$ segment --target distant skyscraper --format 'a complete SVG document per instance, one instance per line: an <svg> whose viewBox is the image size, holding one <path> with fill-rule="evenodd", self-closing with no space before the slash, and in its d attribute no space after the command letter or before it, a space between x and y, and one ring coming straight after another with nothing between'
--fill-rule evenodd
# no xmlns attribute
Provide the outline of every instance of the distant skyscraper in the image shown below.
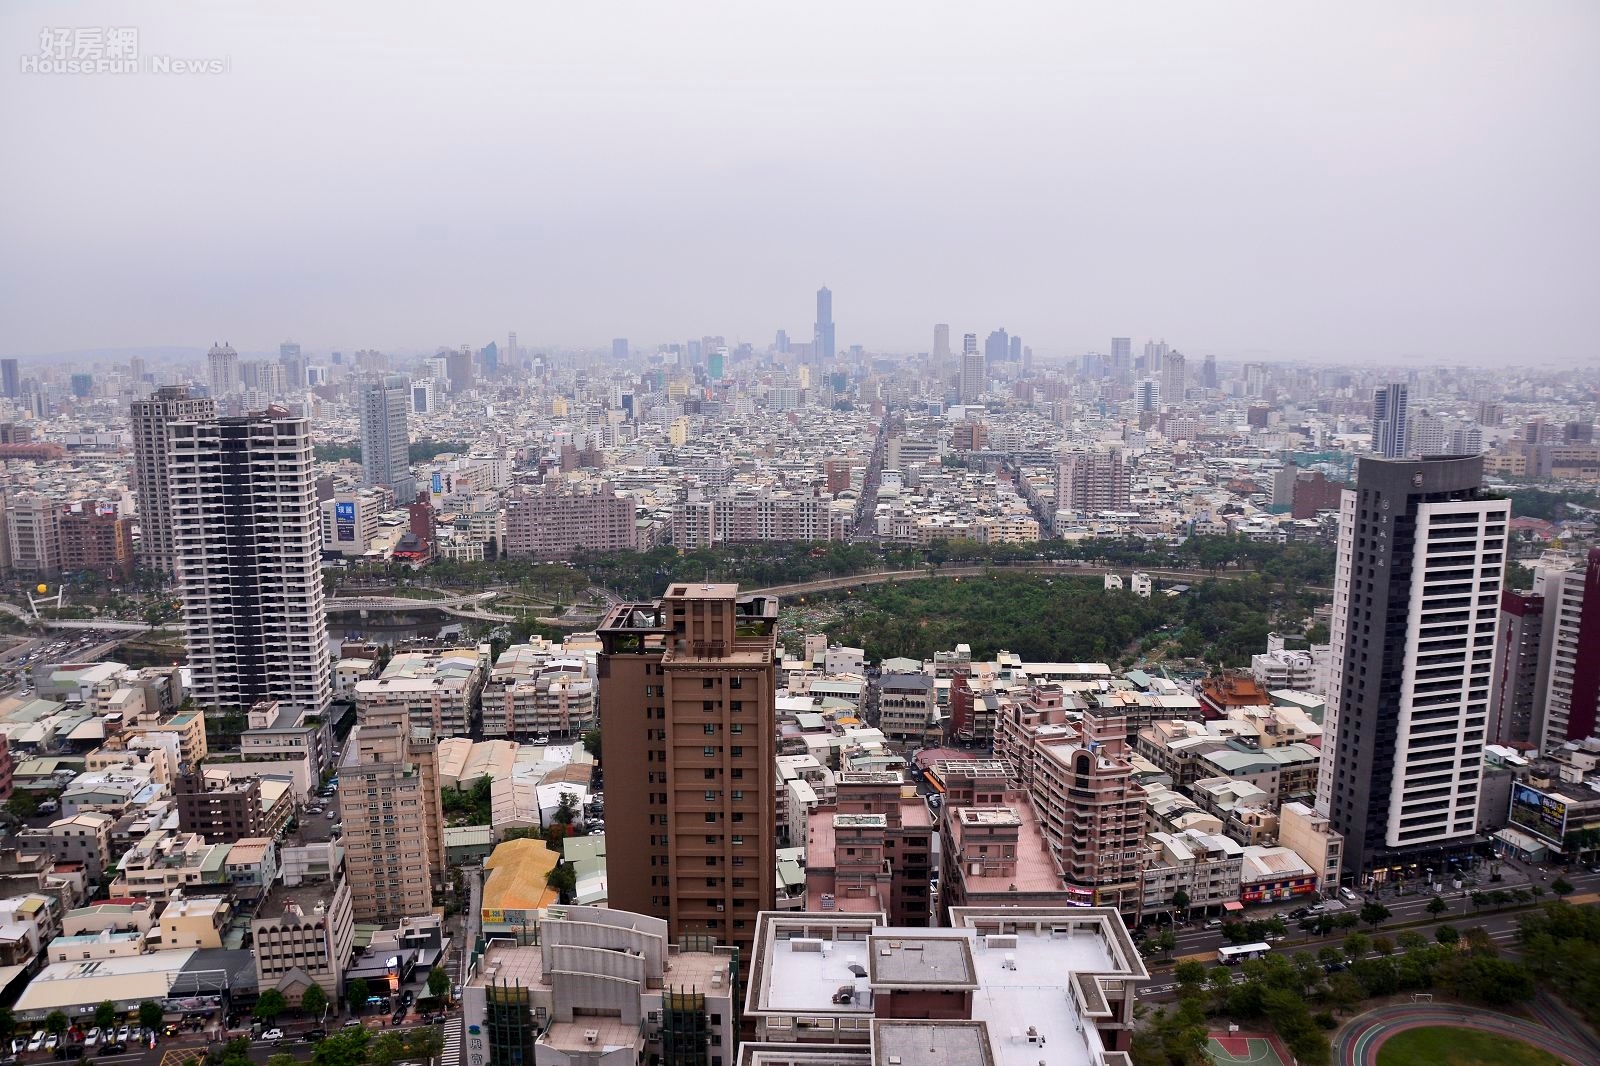
<svg viewBox="0 0 1600 1066"><path fill-rule="evenodd" d="M1011 336L1009 340L1009 347L1008 358L1011 363L1021 363L1023 345L1020 336Z"/></svg>
<svg viewBox="0 0 1600 1066"><path fill-rule="evenodd" d="M1125 337L1112 337L1111 342L1110 371L1114 379L1125 382L1131 378L1132 372L1131 338Z"/></svg>
<svg viewBox="0 0 1600 1066"><path fill-rule="evenodd" d="M952 352L950 346L950 328L948 324L936 324L934 328L933 346L930 358L931 363L936 373L945 373L952 362Z"/></svg>
<svg viewBox="0 0 1600 1066"><path fill-rule="evenodd" d="M211 421L171 423L169 472L172 525L194 702L203 709L248 708L260 701L278 701L285 707L324 712L332 694L321 557L322 529L313 473L312 439L307 418L291 418L280 407L265 412Z"/></svg>
<svg viewBox="0 0 1600 1066"><path fill-rule="evenodd" d="M1216 366L1215 355L1208 354L1204 358L1202 367L1200 384L1203 389L1214 390L1220 387L1220 382Z"/></svg>
<svg viewBox="0 0 1600 1066"><path fill-rule="evenodd" d="M1161 397L1161 387L1159 381L1151 378L1143 378L1136 383L1135 394L1137 409L1140 413L1151 413L1159 410Z"/></svg>
<svg viewBox="0 0 1600 1066"><path fill-rule="evenodd" d="M231 346L224 344L213 344L207 355L208 380L211 396L220 402L235 395L243 388L238 354Z"/></svg>
<svg viewBox="0 0 1600 1066"><path fill-rule="evenodd" d="M1008 334L1003 327L990 333L986 339L984 352L987 365L991 371L996 369L1008 360L1010 347Z"/></svg>
<svg viewBox="0 0 1600 1066"><path fill-rule="evenodd" d="M176 422L205 422L216 418L216 404L213 398L191 396L187 386L164 386L145 400L134 401L129 409L134 450L133 485L136 494L140 533L139 555L145 566L170 574L175 572L176 562L172 526L172 509L169 470L169 426Z"/></svg>
<svg viewBox="0 0 1600 1066"><path fill-rule="evenodd" d="M775 343L775 348L778 354L788 354L790 350L790 340L786 330L780 329L776 332Z"/></svg>
<svg viewBox="0 0 1600 1066"><path fill-rule="evenodd" d="M1186 359L1180 352L1172 351L1166 355L1161 377L1161 396L1168 405L1178 405L1184 401L1186 389Z"/></svg>
<svg viewBox="0 0 1600 1066"><path fill-rule="evenodd" d="M1146 375L1159 380L1164 368L1166 356L1169 349L1165 341L1149 341L1144 345L1143 370Z"/></svg>
<svg viewBox="0 0 1600 1066"><path fill-rule="evenodd" d="M408 378L402 375L390 375L362 383L359 395L361 447L364 485L391 487L398 502L408 503L416 497L416 483L410 469L408 423L408 411L415 403Z"/></svg>
<svg viewBox="0 0 1600 1066"><path fill-rule="evenodd" d="M965 334L963 338L963 352L961 366L959 396L962 403L975 403L981 400L987 390L987 371L984 355L978 349L976 334Z"/></svg>
<svg viewBox="0 0 1600 1066"><path fill-rule="evenodd" d="M1406 384L1397 383L1379 387L1374 394L1370 447L1373 453L1384 458L1402 458L1407 454L1408 406Z"/></svg>
<svg viewBox="0 0 1600 1066"><path fill-rule="evenodd" d="M825 286L817 291L817 304L816 321L814 329L814 353L819 359L832 360L836 354L835 324L833 319L831 291Z"/></svg>
<svg viewBox="0 0 1600 1066"><path fill-rule="evenodd" d="M1469 852L1477 835L1481 769L1489 722L1496 624L1510 516L1509 501L1485 496L1481 456L1410 461L1365 457L1358 460L1356 486L1342 494L1330 651L1335 671L1326 709L1317 805L1344 839L1345 872L1363 877L1426 861L1442 869L1445 854Z"/></svg>
<svg viewBox="0 0 1600 1066"><path fill-rule="evenodd" d="M70 385L72 393L75 398L85 398L89 396L93 386L93 375L86 373L73 373L70 378Z"/></svg>
<svg viewBox="0 0 1600 1066"><path fill-rule="evenodd" d="M280 346L278 362L283 369L285 389L280 390L280 394L304 389L307 385L306 364L302 354L301 345L294 342L282 342Z"/></svg>
<svg viewBox="0 0 1600 1066"><path fill-rule="evenodd" d="M627 338L615 338L612 342L612 359L618 362L622 362L627 360L629 356L629 343Z"/></svg>
<svg viewBox="0 0 1600 1066"><path fill-rule="evenodd" d="M500 351L497 344L491 340L484 348L480 349L478 354L480 363L486 377L493 377L497 376L501 364Z"/></svg>
<svg viewBox="0 0 1600 1066"><path fill-rule="evenodd" d="M0 360L0 389L6 398L19 398L21 394L19 363L16 358L5 358Z"/></svg>

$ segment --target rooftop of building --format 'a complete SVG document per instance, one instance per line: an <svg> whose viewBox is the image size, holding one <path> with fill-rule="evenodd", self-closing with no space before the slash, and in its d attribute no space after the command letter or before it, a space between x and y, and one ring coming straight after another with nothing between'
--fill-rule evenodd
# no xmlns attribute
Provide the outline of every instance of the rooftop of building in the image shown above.
<svg viewBox="0 0 1600 1066"><path fill-rule="evenodd" d="M880 1019L873 1022L871 1044L872 1066L997 1066L991 1049L992 1041L987 1024L981 1021L955 1020L935 1021L887 1020Z"/></svg>
<svg viewBox="0 0 1600 1066"><path fill-rule="evenodd" d="M558 901L559 895L548 886L548 877L559 861L559 856L548 848L544 841L530 838L502 842L482 864L489 874L483 885L481 906L484 911L529 911L549 906Z"/></svg>
<svg viewBox="0 0 1600 1066"><path fill-rule="evenodd" d="M255 912L254 925L297 924L304 921L314 920L331 909L343 879L318 878L302 880L291 887L280 880L275 882Z"/></svg>
<svg viewBox="0 0 1600 1066"><path fill-rule="evenodd" d="M747 1009L758 1013L870 1014L875 995L913 989L972 991L972 1020L949 1023L951 1058L939 1058L941 1043L927 1043L946 1023L874 1021L874 1063L888 1064L888 1054L900 1055L904 1064L1032 1066L1042 1058L1066 1066L1096 1063L1101 1047L1092 1020L1106 1012L1102 986L1149 977L1119 916L1110 908L953 908L951 930L901 929L881 925L882 915L842 915L766 912L760 917ZM878 1037L885 1026L905 1029Z"/></svg>

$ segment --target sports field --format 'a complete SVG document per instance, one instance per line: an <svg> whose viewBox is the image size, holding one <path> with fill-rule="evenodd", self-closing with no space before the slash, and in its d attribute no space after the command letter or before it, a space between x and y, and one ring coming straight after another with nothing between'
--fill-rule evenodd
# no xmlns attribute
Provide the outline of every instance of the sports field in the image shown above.
<svg viewBox="0 0 1600 1066"><path fill-rule="evenodd" d="M1577 1066L1540 1048L1497 1034L1445 1026L1414 1028L1397 1033L1383 1042L1377 1053L1377 1066Z"/></svg>
<svg viewBox="0 0 1600 1066"><path fill-rule="evenodd" d="M1252 1033L1208 1033L1207 1052L1215 1066L1289 1066L1293 1060L1274 1036Z"/></svg>

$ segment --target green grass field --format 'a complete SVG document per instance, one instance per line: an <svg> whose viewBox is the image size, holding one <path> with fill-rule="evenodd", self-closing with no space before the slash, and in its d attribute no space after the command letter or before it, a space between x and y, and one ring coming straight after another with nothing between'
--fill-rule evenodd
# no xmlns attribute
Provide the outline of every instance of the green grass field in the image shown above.
<svg viewBox="0 0 1600 1066"><path fill-rule="evenodd" d="M1413 1029L1395 1035L1381 1045L1377 1058L1378 1066L1573 1066L1564 1060L1536 1047L1499 1035L1445 1026Z"/></svg>

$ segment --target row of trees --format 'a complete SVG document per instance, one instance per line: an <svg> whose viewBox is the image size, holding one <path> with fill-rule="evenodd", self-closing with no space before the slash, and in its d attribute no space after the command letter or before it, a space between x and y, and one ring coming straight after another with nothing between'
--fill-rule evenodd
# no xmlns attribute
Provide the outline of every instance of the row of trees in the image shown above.
<svg viewBox="0 0 1600 1066"><path fill-rule="evenodd" d="M1600 1025L1600 908L1574 906L1563 903L1542 908L1539 912L1525 916L1520 923L1519 935L1527 965L1546 984L1585 1015L1592 1024Z"/></svg>
<svg viewBox="0 0 1600 1066"><path fill-rule="evenodd" d="M433 1061L442 1056L444 1047L443 1034L438 1027L429 1026L404 1030L390 1030L374 1036L364 1028L343 1029L318 1044L311 1056L312 1066L388 1066L407 1061ZM205 1060L207 1066L256 1066L249 1055L254 1042L248 1037L239 1037L213 1049ZM267 1066L298 1066L304 1061L289 1053L276 1053L266 1060Z"/></svg>
<svg viewBox="0 0 1600 1066"><path fill-rule="evenodd" d="M1209 967L1195 960L1180 962L1173 973L1178 984L1178 1007L1155 1011L1135 1038L1132 1053L1137 1066L1201 1066L1208 1061L1205 1049L1209 1015L1243 1021L1266 1020L1301 1064L1321 1066L1329 1061L1330 1050L1324 1031L1337 1027L1337 1014L1358 1008L1366 999L1411 991L1439 990L1465 1001L1500 1009L1531 998L1535 986L1529 966L1499 958L1486 932L1478 927L1463 932L1449 925L1439 927L1434 942L1413 930L1402 931L1396 940L1352 930L1341 945L1247 961L1237 968ZM1375 913L1366 919L1375 926L1383 921ZM1311 1004L1323 1009L1313 1014Z"/></svg>

